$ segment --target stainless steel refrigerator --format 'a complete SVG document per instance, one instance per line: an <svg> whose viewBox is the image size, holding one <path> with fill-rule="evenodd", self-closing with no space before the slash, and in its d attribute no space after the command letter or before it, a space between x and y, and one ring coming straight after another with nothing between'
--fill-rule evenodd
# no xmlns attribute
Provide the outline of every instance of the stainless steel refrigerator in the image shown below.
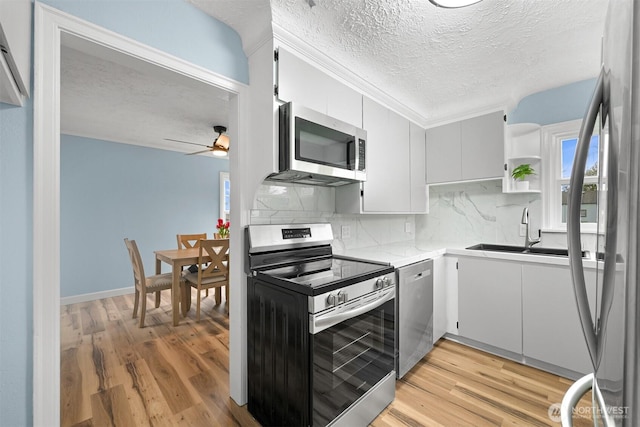
<svg viewBox="0 0 640 427"><path fill-rule="evenodd" d="M602 48L603 65L591 103L583 121L575 156L569 192L567 222L571 272L579 315L593 366L593 373L576 382L566 394L562 404L562 425L570 425L571 408L585 391L592 390L593 402L591 413L595 425L614 426L640 426L639 375L640 314L639 309L639 272L640 216L638 211L640 194L640 0L610 0L607 12ZM581 198L589 143L594 127L600 131L598 201L598 226L597 245L602 254L597 263L597 283L595 319L591 315L585 285L581 248L580 223Z"/></svg>

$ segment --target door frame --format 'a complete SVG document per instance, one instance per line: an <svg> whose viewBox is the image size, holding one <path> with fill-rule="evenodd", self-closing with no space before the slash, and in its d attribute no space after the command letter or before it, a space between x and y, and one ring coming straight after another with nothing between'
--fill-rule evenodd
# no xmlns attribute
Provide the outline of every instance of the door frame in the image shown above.
<svg viewBox="0 0 640 427"><path fill-rule="evenodd" d="M51 425L60 421L60 91L60 47L64 37L76 37L117 51L165 69L225 90L230 94L229 109L229 134L234 143L230 148L230 176L241 179L239 158L245 158L248 122L248 86L86 21L36 1L34 5L34 60L33 197L33 422L35 426ZM246 392L246 368L242 365L246 358L241 343L236 339L246 327L241 303L245 298L243 286L231 286L229 314L234 320L230 324L230 396L240 404L244 403ZM241 224L242 215L238 198L233 194L231 223ZM233 263L231 271L231 281L239 284L243 275L241 263ZM243 250L239 232L230 241L231 249Z"/></svg>

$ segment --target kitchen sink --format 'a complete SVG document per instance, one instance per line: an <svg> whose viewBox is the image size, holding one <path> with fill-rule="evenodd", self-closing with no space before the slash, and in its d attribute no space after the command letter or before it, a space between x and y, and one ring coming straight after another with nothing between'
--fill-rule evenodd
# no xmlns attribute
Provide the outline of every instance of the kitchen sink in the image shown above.
<svg viewBox="0 0 640 427"><path fill-rule="evenodd" d="M568 249L556 248L533 247L526 249L522 246L501 245L495 244L480 243L466 248L472 250L477 250L501 252L544 255L561 256L568 256ZM582 257L588 257L588 251L582 251L581 253Z"/></svg>
<svg viewBox="0 0 640 427"><path fill-rule="evenodd" d="M524 251L524 247L520 246L515 246L492 244L481 243L476 245L468 247L465 249L478 250L489 251L508 252L521 253Z"/></svg>

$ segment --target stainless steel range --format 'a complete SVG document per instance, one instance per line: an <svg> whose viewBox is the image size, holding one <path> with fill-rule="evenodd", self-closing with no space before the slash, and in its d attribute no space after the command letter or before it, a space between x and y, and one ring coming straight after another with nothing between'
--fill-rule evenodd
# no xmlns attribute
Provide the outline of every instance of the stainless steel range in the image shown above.
<svg viewBox="0 0 640 427"><path fill-rule="evenodd" d="M395 397L395 337L395 277L393 267L385 264L333 255L331 248L333 235L330 224L303 224L297 225L260 225L247 227L248 250L248 358L249 410L262 425L326 426L330 425L367 426Z"/></svg>

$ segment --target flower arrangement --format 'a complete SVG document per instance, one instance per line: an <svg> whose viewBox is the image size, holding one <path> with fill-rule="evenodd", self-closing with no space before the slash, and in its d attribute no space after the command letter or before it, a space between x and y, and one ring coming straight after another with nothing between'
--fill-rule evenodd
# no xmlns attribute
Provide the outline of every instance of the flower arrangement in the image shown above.
<svg viewBox="0 0 640 427"><path fill-rule="evenodd" d="M229 237L229 232L230 222L224 222L223 219L219 218L217 224L217 226L218 234L221 239L225 239Z"/></svg>

